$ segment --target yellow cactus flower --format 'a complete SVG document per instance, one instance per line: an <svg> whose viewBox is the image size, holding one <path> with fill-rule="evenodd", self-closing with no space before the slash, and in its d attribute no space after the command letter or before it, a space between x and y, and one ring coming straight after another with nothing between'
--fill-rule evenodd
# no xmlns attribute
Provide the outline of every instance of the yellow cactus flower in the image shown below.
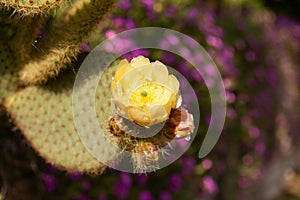
<svg viewBox="0 0 300 200"><path fill-rule="evenodd" d="M149 59L142 56L139 56L132 59L130 63L125 59L124 59L119 63L111 86L113 102L118 114L142 126L150 126L157 123L162 122L168 119L171 109L178 106L179 96L179 82L174 75L170 75L166 66L162 63L158 61L150 62Z"/></svg>

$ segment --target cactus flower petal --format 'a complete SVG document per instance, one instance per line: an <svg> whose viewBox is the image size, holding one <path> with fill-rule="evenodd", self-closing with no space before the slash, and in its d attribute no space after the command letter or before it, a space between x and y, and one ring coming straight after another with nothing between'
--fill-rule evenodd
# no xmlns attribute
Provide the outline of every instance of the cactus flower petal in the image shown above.
<svg viewBox="0 0 300 200"><path fill-rule="evenodd" d="M179 93L179 83L177 79L174 75L170 75L166 66L162 63L158 61L150 62L149 59L142 56L137 57L132 59L130 63L125 59L120 62L111 86L112 92L112 101L116 108L117 113L141 126L150 126L164 121L168 119L171 109L176 107L177 103L180 98Z"/></svg>

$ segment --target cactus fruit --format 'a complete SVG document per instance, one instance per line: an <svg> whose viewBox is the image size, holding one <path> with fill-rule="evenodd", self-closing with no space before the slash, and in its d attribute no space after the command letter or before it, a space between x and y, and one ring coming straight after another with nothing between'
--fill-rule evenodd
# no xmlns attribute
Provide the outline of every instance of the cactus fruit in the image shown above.
<svg viewBox="0 0 300 200"><path fill-rule="evenodd" d="M58 80L47 84L43 86L29 86L9 98L6 102L6 108L16 125L17 125L36 151L50 163L68 171L77 171L91 173L100 173L107 167L91 155L86 149L82 143L76 131L73 119L72 106L72 88L75 76L73 72L71 71ZM97 147L98 153L104 158L113 162L119 155L108 147L102 148ZM100 98L97 94L101 94L102 101L111 101L102 95L106 93L102 91L111 89L102 83L97 88L96 98ZM100 112L104 109L101 106L105 108L108 104L97 104L96 110ZM111 79L111 71L107 71L110 72L103 75L109 77L104 80ZM100 120L105 121L102 117Z"/></svg>
<svg viewBox="0 0 300 200"><path fill-rule="evenodd" d="M46 82L49 77L54 77L58 75L58 73L74 60L79 53L82 42L90 36L91 32L95 30L99 22L109 13L116 3L116 0L112 0L108 1L104 0L86 0L75 2L72 8L66 12L64 16L53 22L53 26L45 38L42 39L40 43L41 49L43 49L34 61L27 63L20 72L20 78L23 83L28 84L37 84Z"/></svg>
<svg viewBox="0 0 300 200"><path fill-rule="evenodd" d="M155 125L150 128L144 127L139 126L132 122L116 114L111 117L108 122L109 126L109 132L117 138L123 138L119 140L114 140L120 142L117 144L121 149L132 152L133 169L135 173L144 173L148 171L153 171L159 168L159 158L163 157L167 154L166 149L161 149L164 147L170 145L170 141L176 138L181 137L183 132L190 134L193 130L195 126L184 126L181 124L186 124L193 123L189 117L191 115L186 109L182 108L175 108L177 109L172 109L169 118L166 122ZM145 138L142 138L145 136L153 135L153 131L158 133L153 136ZM141 135L142 137L136 137Z"/></svg>
<svg viewBox="0 0 300 200"><path fill-rule="evenodd" d="M137 143L133 150L132 159L134 168L134 172L140 174L145 173L148 171L154 171L158 169L159 169L159 163L158 165L159 157L164 155L159 155L158 151L159 149L157 146L150 142L140 141L142 142Z"/></svg>

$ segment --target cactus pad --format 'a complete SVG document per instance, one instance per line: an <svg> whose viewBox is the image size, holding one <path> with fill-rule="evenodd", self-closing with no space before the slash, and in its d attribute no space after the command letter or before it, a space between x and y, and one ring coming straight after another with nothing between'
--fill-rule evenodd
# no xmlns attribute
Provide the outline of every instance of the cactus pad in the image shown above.
<svg viewBox="0 0 300 200"><path fill-rule="evenodd" d="M64 1L60 0L0 0L0 5L3 7L9 8L13 8L14 9L16 13L20 14L22 16L31 16L39 14L46 14L50 12L51 10L56 8L60 6L60 4Z"/></svg>
<svg viewBox="0 0 300 200"><path fill-rule="evenodd" d="M49 32L47 37L42 40L40 45L41 45L45 52L42 52L37 59L25 65L20 74L20 80L25 84L30 85L44 83L51 77L56 77L62 69L65 69L76 57L80 51L81 44L84 42L97 27L100 21L103 20L116 4L117 0L84 0L75 2L72 8L64 13L65 16L59 19L53 23L52 31Z"/></svg>
<svg viewBox="0 0 300 200"><path fill-rule="evenodd" d="M18 66L22 66L23 64L28 62L30 61L32 48L34 48L33 44L36 39L40 28L44 22L45 18L41 16L36 16L34 17L28 17L23 19L19 19L15 17L15 19L17 23L18 24L13 38L10 42L10 45L14 53L17 57L16 63Z"/></svg>
<svg viewBox="0 0 300 200"><path fill-rule="evenodd" d="M65 75L58 80L47 84L43 86L30 86L20 91L6 101L6 107L10 115L27 139L32 145L35 150L50 163L68 171L77 171L91 173L100 173L107 167L91 155L83 145L76 131L73 118L72 107L72 89L75 75L72 71ZM97 90L96 99L100 99L101 103L96 104L96 110L101 111L105 110L110 99L105 98L106 90L110 90L106 83L102 84L101 83ZM108 147L102 148L95 148L104 159L114 161L119 155ZM108 76L103 80L111 80L112 74L107 73L102 76ZM97 97L97 94L102 95ZM99 119L103 121L105 119Z"/></svg>
<svg viewBox="0 0 300 200"><path fill-rule="evenodd" d="M117 138L123 138L117 141L120 143L117 144L121 149L132 152L131 157L133 165L133 169L134 173L145 173L149 171L154 171L159 168L159 159L164 157L168 154L169 147L171 150L171 140L182 136L183 131L184 132L189 134L193 132L194 126L190 126L189 122L193 122L189 117L189 113L186 109L182 108L176 108L171 111L169 118L166 122L151 126L151 128L141 127L130 121L118 115L114 115L110 118L108 123L110 132L112 134ZM152 135L151 137L145 138L139 138L135 136L147 136ZM185 126L184 124L188 124L189 126ZM153 133L157 133L154 136ZM161 148L166 146L167 148Z"/></svg>
<svg viewBox="0 0 300 200"><path fill-rule="evenodd" d="M17 70L15 66L14 67L13 58L11 52L7 46L2 42L0 40L0 77L1 75L0 84L0 115L3 111L3 109L2 105L4 101L5 98L13 94L17 89L17 83L18 81L16 76L17 72Z"/></svg>

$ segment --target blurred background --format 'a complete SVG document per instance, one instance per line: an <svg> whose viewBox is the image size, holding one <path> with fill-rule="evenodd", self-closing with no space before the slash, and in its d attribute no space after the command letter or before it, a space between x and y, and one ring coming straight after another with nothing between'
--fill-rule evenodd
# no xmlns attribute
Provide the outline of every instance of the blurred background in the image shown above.
<svg viewBox="0 0 300 200"><path fill-rule="evenodd" d="M1 124L0 131L0 177L1 193L8 199L50 199L95 200L126 199L148 200L197 199L209 200L216 199L254 199L261 200L276 199L280 200L291 199L300 199L300 164L299 99L300 27L300 0L206 0L189 1L185 0L121 0L116 10L111 14L109 22L99 23L99 30L83 45L82 50L88 52L98 44L103 35L108 38L122 31L138 27L155 26L177 30L195 39L207 50L221 72L226 90L227 100L227 112L225 125L220 139L211 153L203 159L199 159L197 155L209 123L210 109L210 101L207 88L201 76L185 60L167 52L159 52L145 49L133 52L124 56L129 58L138 55L144 55L153 60L158 59L181 72L189 81L198 95L201 113L201 120L196 138L190 148L179 160L165 168L149 174L135 175L108 169L103 175L93 176L61 171L46 163L27 143L23 136L10 124Z"/></svg>

